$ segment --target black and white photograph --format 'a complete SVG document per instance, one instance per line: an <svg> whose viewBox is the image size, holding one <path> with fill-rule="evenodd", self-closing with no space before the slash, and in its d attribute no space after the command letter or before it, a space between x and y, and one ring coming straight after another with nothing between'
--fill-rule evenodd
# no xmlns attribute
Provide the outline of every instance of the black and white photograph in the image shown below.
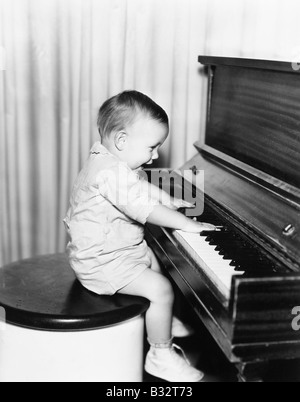
<svg viewBox="0 0 300 402"><path fill-rule="evenodd" d="M201 383L300 382L300 41L299 30L300 2L295 0L0 0L0 383L100 383L100 398L128 397L132 400L161 397L189 398L200 395Z"/></svg>

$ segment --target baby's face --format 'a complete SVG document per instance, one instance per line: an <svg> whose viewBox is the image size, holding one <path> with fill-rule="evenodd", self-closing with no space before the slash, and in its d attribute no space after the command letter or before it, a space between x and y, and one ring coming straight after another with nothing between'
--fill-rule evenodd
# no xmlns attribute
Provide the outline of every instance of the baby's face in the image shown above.
<svg viewBox="0 0 300 402"><path fill-rule="evenodd" d="M158 121L142 115L126 130L127 137L126 140L126 145L122 156L130 168L134 170L139 168L145 164L152 164L154 160L159 158L158 151L160 147L165 141L167 138L169 130L167 125L163 124Z"/></svg>

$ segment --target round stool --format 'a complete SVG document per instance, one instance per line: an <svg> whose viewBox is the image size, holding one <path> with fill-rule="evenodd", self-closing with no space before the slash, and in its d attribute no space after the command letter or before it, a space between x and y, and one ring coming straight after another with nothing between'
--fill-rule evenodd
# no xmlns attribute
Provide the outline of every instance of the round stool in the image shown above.
<svg viewBox="0 0 300 402"><path fill-rule="evenodd" d="M0 269L0 371L0 382L142 382L143 364L144 314L150 303L144 298L123 295L99 296L85 289L77 280L64 253L33 258L8 265ZM4 322L3 314L7 317Z"/></svg>

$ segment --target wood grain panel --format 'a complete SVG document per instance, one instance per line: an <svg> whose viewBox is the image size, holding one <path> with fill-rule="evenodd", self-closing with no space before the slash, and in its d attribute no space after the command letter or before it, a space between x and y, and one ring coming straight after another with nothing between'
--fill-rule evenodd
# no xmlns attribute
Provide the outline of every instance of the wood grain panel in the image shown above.
<svg viewBox="0 0 300 402"><path fill-rule="evenodd" d="M235 158L296 187L300 187L300 75L287 72L281 72L237 67L217 66L214 70L214 74L212 90L212 95L206 139L206 144L230 156Z"/></svg>

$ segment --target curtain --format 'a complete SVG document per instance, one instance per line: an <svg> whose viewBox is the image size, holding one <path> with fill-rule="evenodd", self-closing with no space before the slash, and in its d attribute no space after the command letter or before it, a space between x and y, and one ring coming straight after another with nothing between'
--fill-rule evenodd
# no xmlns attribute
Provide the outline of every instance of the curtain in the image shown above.
<svg viewBox="0 0 300 402"><path fill-rule="evenodd" d="M300 45L298 29L300 10L300 4L298 0L227 0L223 1L219 0L210 0L207 10L207 20L205 36L205 53L212 55L252 58L274 60L290 61L295 58L300 61Z"/></svg>
<svg viewBox="0 0 300 402"><path fill-rule="evenodd" d="M191 0L0 0L0 47L6 50L6 71L0 71L0 137L0 265L22 258L64 250L66 238L62 220L66 213L72 185L89 152L94 141L98 139L96 120L98 108L109 97L127 89L135 89L146 93L165 108L172 121L172 133L161 154L161 166L180 166L187 158L187 153L193 151L192 138L187 141L187 130L199 135L200 80L198 80L198 48L192 48L194 37L201 37L202 23L205 19L206 2Z"/></svg>
<svg viewBox="0 0 300 402"><path fill-rule="evenodd" d="M196 59L201 54L290 60L296 53L300 54L297 36L297 18L300 8L297 0L167 0L0 0L0 265L22 258L65 250L66 238L62 221L66 213L72 184L88 155L90 147L98 137L96 127L97 110L107 98L125 89L135 89L146 93L165 108L171 120L171 133L161 152L160 166L179 167L196 152L192 144L204 134L207 79Z"/></svg>

